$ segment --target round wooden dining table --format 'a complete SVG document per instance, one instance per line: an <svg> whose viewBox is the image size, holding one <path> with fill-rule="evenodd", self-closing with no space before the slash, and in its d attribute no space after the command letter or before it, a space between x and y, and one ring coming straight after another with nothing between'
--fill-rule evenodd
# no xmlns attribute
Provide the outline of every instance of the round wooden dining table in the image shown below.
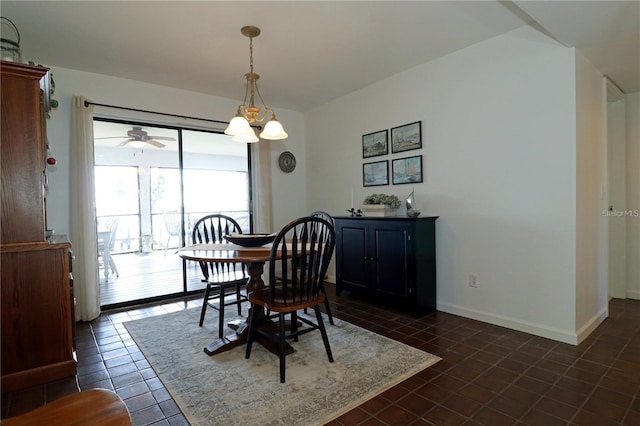
<svg viewBox="0 0 640 426"><path fill-rule="evenodd" d="M222 263L241 262L247 265L249 277L246 287L248 293L265 286L262 276L265 263L270 260L271 245L256 247L244 247L229 243L220 243L216 244L196 244L180 248L177 255L186 260ZM248 323L252 313L250 312L245 320L228 323L234 332L215 341L204 348L205 353L212 355L229 350L246 343L248 335ZM257 333L256 340L272 352L278 354L277 344ZM275 333L278 325L270 321L266 321L262 326L271 330ZM260 305L250 309L260 309L256 317L262 321L266 315L264 310ZM292 353L294 349L288 346L287 353Z"/></svg>

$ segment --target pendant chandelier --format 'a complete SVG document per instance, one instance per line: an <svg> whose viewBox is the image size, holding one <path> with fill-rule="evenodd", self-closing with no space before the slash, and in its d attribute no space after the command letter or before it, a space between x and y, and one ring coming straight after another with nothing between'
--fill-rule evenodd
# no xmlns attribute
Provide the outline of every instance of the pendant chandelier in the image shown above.
<svg viewBox="0 0 640 426"><path fill-rule="evenodd" d="M232 141L253 143L260 141L251 124L264 122L268 117L269 119L260 134L260 138L271 140L279 140L287 138L288 134L284 130L282 125L276 118L275 112L266 106L258 89L257 82L260 76L253 71L253 38L260 34L260 29L253 26L246 26L241 29L242 34L250 39L250 72L245 75L246 80L245 95L243 104L239 106L236 115L229 124L224 133L233 136ZM263 107L255 106L255 98L256 94Z"/></svg>

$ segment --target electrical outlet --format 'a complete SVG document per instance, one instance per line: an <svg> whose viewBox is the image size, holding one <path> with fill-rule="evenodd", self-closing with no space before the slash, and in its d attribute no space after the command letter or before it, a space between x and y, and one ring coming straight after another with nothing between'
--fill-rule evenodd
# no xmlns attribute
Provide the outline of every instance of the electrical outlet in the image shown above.
<svg viewBox="0 0 640 426"><path fill-rule="evenodd" d="M473 288L478 288L479 286L479 278L477 274L470 274L469 277L469 286Z"/></svg>

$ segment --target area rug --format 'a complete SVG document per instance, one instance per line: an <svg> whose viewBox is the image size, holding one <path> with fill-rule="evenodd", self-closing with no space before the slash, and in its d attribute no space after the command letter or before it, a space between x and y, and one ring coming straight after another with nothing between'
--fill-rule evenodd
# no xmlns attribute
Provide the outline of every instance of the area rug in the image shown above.
<svg viewBox="0 0 640 426"><path fill-rule="evenodd" d="M334 327L325 321L335 362L329 364L319 330L301 336L298 342L291 342L296 351L286 358L286 384L279 383L279 359L260 344L254 343L249 361L244 358L245 345L214 356L207 356L202 349L217 338L217 312L209 308L203 328L198 326L199 309L191 309L128 322L125 326L191 425L321 425L337 417L422 370L439 361L438 357L337 319ZM225 311L225 319L231 320L239 318L231 311Z"/></svg>

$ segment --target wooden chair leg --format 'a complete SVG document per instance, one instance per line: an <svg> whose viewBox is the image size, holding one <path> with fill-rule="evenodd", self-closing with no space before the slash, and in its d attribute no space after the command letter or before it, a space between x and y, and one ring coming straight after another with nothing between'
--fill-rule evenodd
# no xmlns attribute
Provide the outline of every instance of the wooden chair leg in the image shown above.
<svg viewBox="0 0 640 426"><path fill-rule="evenodd" d="M257 309L256 305L252 304L250 310L250 316L249 327L246 346L245 357L247 360L250 356L252 346L255 335L255 329L257 318Z"/></svg>
<svg viewBox="0 0 640 426"><path fill-rule="evenodd" d="M334 322L333 317L330 306L329 300L326 297L324 302L326 311L329 319L330 325L335 325Z"/></svg>
<svg viewBox="0 0 640 426"><path fill-rule="evenodd" d="M280 382L285 384L285 358L286 360L285 345L286 336L285 333L285 313L279 313L279 347L280 369Z"/></svg>
<svg viewBox="0 0 640 426"><path fill-rule="evenodd" d="M335 325L330 305L328 297L326 293L324 286L320 288L322 292L325 296L325 302L324 302L327 315L329 319L329 323L332 325ZM307 308L305 308L303 313L307 314Z"/></svg>
<svg viewBox="0 0 640 426"><path fill-rule="evenodd" d="M236 291L237 311L239 316L241 316L242 315L241 310L241 286L240 284L236 284Z"/></svg>
<svg viewBox="0 0 640 426"><path fill-rule="evenodd" d="M298 328L298 323L297 314L296 310L291 313L291 324L290 329L291 327L291 332L293 333L297 332ZM298 336L294 336L294 342L298 342Z"/></svg>
<svg viewBox="0 0 640 426"><path fill-rule="evenodd" d="M224 337L223 336L224 324L225 296L225 292L223 287L221 286L219 289L219 329L218 333L220 338Z"/></svg>
<svg viewBox="0 0 640 426"><path fill-rule="evenodd" d="M210 292L210 286L211 285L207 284L204 295L203 304L202 308L199 322L199 326L202 327L206 311L208 305L208 301Z"/></svg>
<svg viewBox="0 0 640 426"><path fill-rule="evenodd" d="M314 308L319 327L321 332L325 348L328 356L329 362L334 362L328 338L322 317L320 309L317 304Z"/></svg>

